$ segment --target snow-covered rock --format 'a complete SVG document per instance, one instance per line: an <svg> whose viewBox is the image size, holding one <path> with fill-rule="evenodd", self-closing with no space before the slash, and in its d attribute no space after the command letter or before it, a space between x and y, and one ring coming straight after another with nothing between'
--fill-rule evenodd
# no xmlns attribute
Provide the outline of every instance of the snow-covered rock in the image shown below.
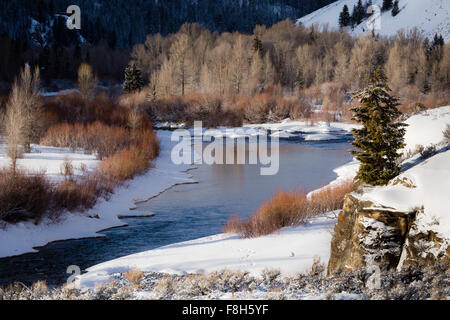
<svg viewBox="0 0 450 320"><path fill-rule="evenodd" d="M450 121L450 107L443 107L432 110L425 111L408 119L405 151L418 144L426 146L432 144L438 145L438 153L427 159L423 159L419 154L406 161L405 170L386 186L366 187L359 192L348 195L345 200L343 210L340 214L333 238L328 272L333 273L342 270L348 271L375 264L382 269L401 268L407 265L430 265L450 260L450 146L444 139L443 130Z"/></svg>

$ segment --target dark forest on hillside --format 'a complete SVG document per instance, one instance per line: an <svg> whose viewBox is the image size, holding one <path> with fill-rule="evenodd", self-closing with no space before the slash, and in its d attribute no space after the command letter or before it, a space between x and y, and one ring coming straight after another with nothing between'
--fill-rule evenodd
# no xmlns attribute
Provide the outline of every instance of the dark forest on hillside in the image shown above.
<svg viewBox="0 0 450 320"><path fill-rule="evenodd" d="M332 0L222 0L215 1L205 0L95 0L17 0L13 1L0 1L0 49L3 53L0 59L0 81L11 81L25 61L35 64L39 64L43 70L43 77L62 78L69 78L74 75L81 60L90 62L92 55L103 56L108 53L108 64L124 66L128 61L128 52L133 45L144 42L148 34L158 34L167 35L178 31L184 22L196 22L212 31L251 33L256 25L270 25L287 18L296 19L332 2ZM81 9L82 24L80 30L68 30L65 26L66 7L73 4L78 5ZM97 70L101 75L118 79L121 75L113 70Z"/></svg>

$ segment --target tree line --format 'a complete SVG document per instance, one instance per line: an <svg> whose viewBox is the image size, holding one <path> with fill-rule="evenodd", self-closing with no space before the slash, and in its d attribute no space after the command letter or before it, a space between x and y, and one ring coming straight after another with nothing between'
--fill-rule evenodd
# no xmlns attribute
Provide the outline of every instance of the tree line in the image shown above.
<svg viewBox="0 0 450 320"><path fill-rule="evenodd" d="M257 94L278 85L284 93L297 94L314 91L323 97L325 92L334 92L334 96L327 97L336 104L345 100L346 92L364 87L367 83L367 76L372 75L377 66L381 66L385 72L394 91L407 99L418 101L431 94L444 99L448 98L450 71L450 46L444 43L442 36L437 35L432 39L427 39L416 29L405 31L399 31L395 37L388 38L375 35L351 37L346 30L330 30L326 27L319 31L316 26L306 27L289 20L285 20L270 27L256 26L251 34L237 33L220 33L212 32L198 24L184 24L177 33L164 36L159 34L147 36L145 43L134 46L131 55L131 64L136 65L155 92L156 96L184 95L188 93L212 93L232 97Z"/></svg>

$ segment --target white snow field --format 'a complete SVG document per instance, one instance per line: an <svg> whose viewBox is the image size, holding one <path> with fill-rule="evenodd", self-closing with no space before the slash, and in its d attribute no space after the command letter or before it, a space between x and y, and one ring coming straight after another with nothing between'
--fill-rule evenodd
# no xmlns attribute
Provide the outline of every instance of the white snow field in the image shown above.
<svg viewBox="0 0 450 320"><path fill-rule="evenodd" d="M405 150L414 150L417 144L426 147L432 144L437 144L443 140L443 132L447 124L450 124L450 106L446 106L421 112L420 114L412 116L404 122L408 125L405 137Z"/></svg>
<svg viewBox="0 0 450 320"><path fill-rule="evenodd" d="M88 273L81 276L80 285L86 287L94 287L96 283L110 280L114 273L125 272L133 268L141 270L173 274L183 274L204 272L208 273L216 270L225 269L236 271L244 270L258 276L264 269L279 269L284 274L293 274L310 269L315 257L320 257L321 261L328 261L330 252L329 247L334 226L336 221L334 212L312 220L305 225L284 228L278 232L273 234L256 238L241 239L235 234L220 234L178 243L112 260L89 268Z"/></svg>
<svg viewBox="0 0 450 320"><path fill-rule="evenodd" d="M64 178L61 174L64 161L67 160L71 162L73 166L75 176L82 174L82 167L85 166L86 171L92 171L97 166L100 161L96 159L95 155L89 154L85 154L80 151L72 151L68 149L36 145L32 145L31 153L25 154L23 158L18 160L17 163L18 168L24 170L34 173L41 173L46 175L53 181L57 182ZM4 168L9 167L11 163L10 159L6 155L6 146L4 143L0 143L0 168Z"/></svg>
<svg viewBox="0 0 450 320"><path fill-rule="evenodd" d="M148 215L150 212L139 212L133 209L136 202L145 200L157 195L175 184L194 182L190 174L185 171L192 167L185 165L174 165L170 159L170 131L158 131L158 137L161 142L160 156L156 159L152 168L144 174L136 177L122 186L115 189L114 193L109 200L99 199L98 203L91 209L83 213L71 213L63 214L60 222L43 221L36 225L32 222L25 222L12 225L6 224L4 228L0 228L0 257L12 256L35 251L35 247L42 246L52 241L90 237L98 237L103 235L96 233L107 228L126 225L118 216L134 215ZM25 155L25 159L20 160L19 164L30 169L46 170L50 175L57 174L61 163L66 155L75 159L87 157L83 160L77 160L93 167L97 160L92 156L83 155L62 149L35 146L36 150L42 152ZM8 161L4 157L4 152L0 161L0 165L7 165Z"/></svg>
<svg viewBox="0 0 450 320"><path fill-rule="evenodd" d="M441 34L446 42L450 40L450 1L446 0L399 0L399 7L400 11L397 16L393 17L390 11L381 12L381 26L380 30L374 30L379 34L385 36L391 36L395 35L399 29L411 30L415 27L422 31L425 36L432 39L436 33ZM353 6L357 4L358 0L340 0L330 4L303 17L297 20L307 27L316 24L323 27L326 23L330 29L335 29L339 28L339 15L342 10L344 5L347 5L351 15ZM364 33L370 32L365 20L351 31L351 27L347 27L350 33L357 35ZM373 0L372 4L382 7L382 0Z"/></svg>
<svg viewBox="0 0 450 320"><path fill-rule="evenodd" d="M185 242L178 243L105 262L87 269L88 272L80 277L80 285L92 288L96 282L104 282L110 280L114 273L125 272L131 269L178 274L194 273L202 271L209 272L225 269L248 271L256 274L266 268L280 269L282 273L289 274L303 271L312 265L315 257L320 257L322 262L327 263L329 258L330 243L334 226L337 220L334 213L328 213L311 221L306 225L284 228L275 234L249 239L239 239L236 234L220 234ZM440 226L437 230L450 236L450 196L450 150L438 154L402 173L414 182L416 189L407 188L400 185L374 188L364 196L376 202L378 199L384 205L389 204L400 209L421 205L426 206L426 219L440 219ZM443 142L443 129L450 120L450 105L423 112L409 118L406 136L408 142L407 148L419 143L425 145ZM331 184L338 183L344 179L353 178L360 164L354 160L334 170L338 176ZM286 128L286 123L269 125L273 128L280 127ZM418 156L414 157L406 162L415 162Z"/></svg>

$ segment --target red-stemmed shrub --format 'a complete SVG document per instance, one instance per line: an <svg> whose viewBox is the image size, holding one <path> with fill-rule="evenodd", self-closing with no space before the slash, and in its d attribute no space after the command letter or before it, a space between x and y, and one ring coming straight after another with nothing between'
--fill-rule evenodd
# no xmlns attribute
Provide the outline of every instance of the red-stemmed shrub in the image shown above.
<svg viewBox="0 0 450 320"><path fill-rule="evenodd" d="M292 191L294 192L281 191L277 192L272 198L262 204L259 209L246 220L242 220L238 215L233 215L224 227L222 231L237 233L243 238L256 237L272 233L284 227L298 225L306 222L309 218L334 210L340 209L345 195L353 190L353 182L350 180L337 185L326 186L316 191L311 193L308 198L306 191Z"/></svg>

